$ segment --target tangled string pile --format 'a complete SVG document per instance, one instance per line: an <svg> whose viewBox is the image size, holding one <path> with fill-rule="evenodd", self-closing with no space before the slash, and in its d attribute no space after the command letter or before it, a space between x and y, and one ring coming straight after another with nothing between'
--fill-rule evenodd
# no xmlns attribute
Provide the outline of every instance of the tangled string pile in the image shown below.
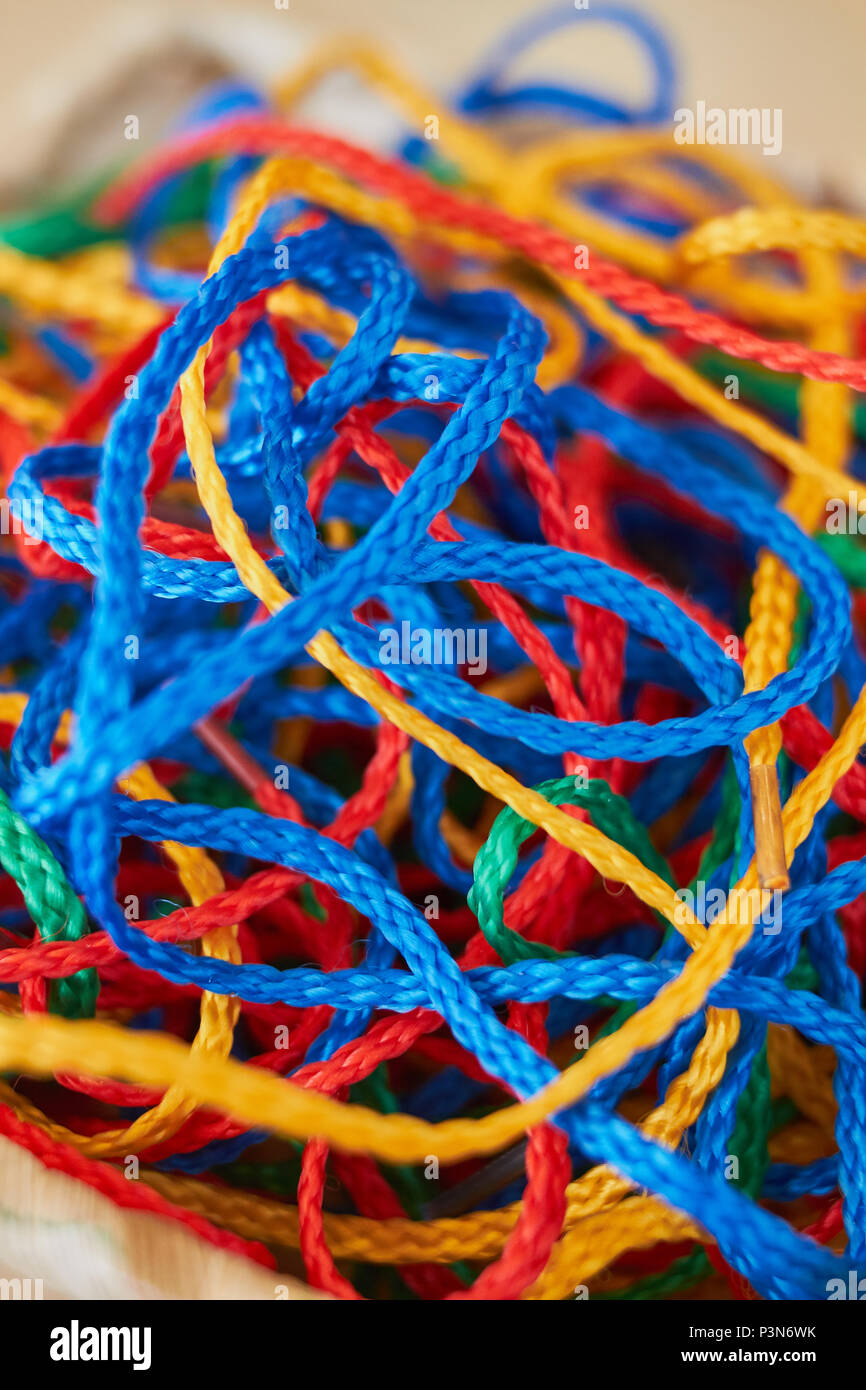
<svg viewBox="0 0 866 1390"><path fill-rule="evenodd" d="M267 101L240 85L208 92L166 146L98 188L1 228L0 444L6 485L2 628L0 1133L118 1202L187 1223L202 1239L279 1272L299 1249L309 1284L342 1298L654 1298L683 1295L821 1299L866 1264L866 1028L859 990L866 962L866 794L863 630L866 554L856 532L864 430L863 285L851 260L866 253L866 223L800 206L759 161L672 141L673 74L666 48L641 20L609 10L647 51L656 93L640 111L589 91L512 84L505 69L539 27L511 34L451 112L366 49L329 50ZM348 62L395 101L394 155L378 155L294 122L294 107L322 74ZM780 785L787 893L758 878L753 786Z"/></svg>

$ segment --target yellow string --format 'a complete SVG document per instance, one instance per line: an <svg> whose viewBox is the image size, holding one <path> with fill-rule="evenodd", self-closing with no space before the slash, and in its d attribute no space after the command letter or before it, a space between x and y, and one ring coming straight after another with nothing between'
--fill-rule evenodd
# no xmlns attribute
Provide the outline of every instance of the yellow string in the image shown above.
<svg viewBox="0 0 866 1390"><path fill-rule="evenodd" d="M83 1136L48 1118L5 1085L1 1089L7 1103L56 1138L70 1143L91 1157L126 1156L171 1138L196 1108L195 1100L180 1086L171 1085L158 1104L134 1120L128 1127L105 1131L92 1136ZM199 1027L189 1048L202 1055L229 1056L240 1003L230 996L202 992ZM226 887L221 872L204 850L167 840L162 846L175 865L182 885L196 907ZM174 802L170 792L160 784L147 764L141 763L122 779L122 789L136 800L155 799ZM236 926L214 928L202 938L201 945L204 955L237 964L241 962ZM0 697L0 721L18 725L28 699L20 693L1 692ZM56 735L61 742L69 741L70 719L67 713L61 721Z"/></svg>
<svg viewBox="0 0 866 1390"><path fill-rule="evenodd" d="M108 284L100 276L88 278L82 271L29 256L0 243L0 294L43 317L91 321L104 327L120 331L129 336L141 336L164 317L160 308L134 292Z"/></svg>
<svg viewBox="0 0 866 1390"><path fill-rule="evenodd" d="M727 909L707 932L689 917L681 928L693 951L680 974L613 1036L600 1040L540 1096L477 1121L448 1121L434 1127L407 1116L383 1116L310 1093L227 1060L228 1010L212 1034L217 1055L155 1035L130 1038L110 1023L0 1017L0 1061L41 1075L59 1068L170 1087L162 1103L187 1092L177 1111L201 1102L293 1137L317 1136L404 1163L433 1151L444 1161L495 1150L660 1039L699 1006L751 932L749 923L727 921ZM789 290L739 276L723 262L731 256L779 247L804 252L864 253L865 225L843 216L771 206L779 192L762 174L745 172L719 150L701 150L701 159L733 179L763 207L703 222L671 248L567 204L555 191L565 176L589 178L621 159L624 179L650 187L697 216L703 196L680 177L626 166L650 154L675 155L678 148L653 131L570 137L516 157L462 118L439 112L445 144L456 152L468 184L513 211L530 212L662 282L686 277L744 316L813 325L816 307L832 314L814 330L813 346L848 352L845 321L863 298L843 285L833 263L813 261L806 289ZM846 486L845 389L807 382L803 394L804 443L800 443L743 406L727 401L692 370L582 284L544 272L545 278L611 340L703 412L746 438L795 474L787 509L800 517ZM345 655L328 634L318 634L307 650L391 722L473 777L477 784L589 860L604 877L625 883L671 921L677 904L669 888L620 847L552 806L383 688ZM625 1248L697 1234L687 1219L670 1214L654 1199L638 1198L611 1212L628 1185L603 1168L570 1186L567 1231L531 1297L563 1297L577 1269L587 1278ZM241 244L260 207L288 188L409 242L424 235L487 259L504 272L502 248L471 232L418 222L400 202L367 194L331 171L302 160L272 160L254 179L211 263L212 268ZM160 311L99 273L98 262L73 271L2 249L0 253L0 291L37 314L89 320L105 331L133 336L157 322ZM250 589L275 613L289 598L253 551L216 465L203 401L204 348L182 381L184 424L197 485L215 534ZM662 1142L676 1143L699 1111L737 1034L736 1014L709 1009L705 1037L645 1128ZM791 579L779 561L768 556L756 573L747 678L754 689L785 667L793 612ZM783 819L788 862L836 781L853 762L866 730L866 703L860 699L834 745L789 800ZM293 285L271 295L272 307L345 342L355 322ZM369 79L390 89L417 120L437 112L436 103L398 77L378 55L367 52L359 64ZM191 900L198 904L217 891L218 873L202 851L169 847ZM547 299L543 318L559 326L560 359L546 358L541 383L565 380L578 362L572 320ZM471 1247L483 1259L497 1252L518 1211L459 1218L458 1259L486 1227L498 1227L493 1247ZM6 392L10 414L25 423L51 429L51 405ZM129 777L131 795L168 796L141 768ZM406 1223L410 1249L444 1223ZM283 91L293 101L316 80L316 65ZM345 1252L336 1230L342 1219L325 1217L336 1254ZM768 738L771 754L778 744L775 731L759 731L753 739ZM213 996L204 995L200 1040ZM737 888L755 887L754 865ZM334 63L334 55L319 60L319 73ZM393 1223L374 1222L380 1237Z"/></svg>

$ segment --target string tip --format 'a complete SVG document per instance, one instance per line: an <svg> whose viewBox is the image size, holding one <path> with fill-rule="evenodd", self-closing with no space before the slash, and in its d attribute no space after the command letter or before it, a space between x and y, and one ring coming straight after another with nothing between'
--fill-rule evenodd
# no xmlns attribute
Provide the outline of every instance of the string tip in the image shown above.
<svg viewBox="0 0 866 1390"><path fill-rule="evenodd" d="M769 892L786 891L790 886L790 878L786 861L780 795L776 768L774 764L757 764L750 769L750 777L752 798L756 864L760 887Z"/></svg>

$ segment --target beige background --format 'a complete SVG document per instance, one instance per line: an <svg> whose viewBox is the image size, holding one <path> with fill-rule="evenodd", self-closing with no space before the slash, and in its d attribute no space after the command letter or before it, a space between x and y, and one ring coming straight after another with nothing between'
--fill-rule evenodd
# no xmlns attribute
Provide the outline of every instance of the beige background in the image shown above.
<svg viewBox="0 0 866 1390"><path fill-rule="evenodd" d="M87 1184L45 1166L27 1150L0 1135L0 1278L42 1280L41 1296L48 1300L83 1299L131 1301L177 1299L276 1301L278 1287L280 1300L320 1301L330 1298L287 1274L266 1269L238 1254L223 1250L199 1238L181 1223L144 1210L123 1208ZM30 1292L39 1294L39 1287L31 1283Z"/></svg>
<svg viewBox="0 0 866 1390"><path fill-rule="evenodd" d="M159 138L159 125L178 110L189 87L229 64L263 80L290 69L325 36L360 34L394 52L411 72L447 95L508 22L549 8L528 0L290 0L286 11L270 0L0 0L0 199L4 203L41 191L47 194L87 166L130 156L119 134L122 113L141 112L143 143ZM866 0L638 0L638 7L663 24L674 39L681 70L680 102L690 105L702 97L709 105L783 108L783 151L774 166L815 198L847 200L866 208ZM553 74L622 95L645 92L646 72L630 39L582 20L541 45L519 65L520 73ZM332 121L363 136L374 118L361 99L331 101Z"/></svg>

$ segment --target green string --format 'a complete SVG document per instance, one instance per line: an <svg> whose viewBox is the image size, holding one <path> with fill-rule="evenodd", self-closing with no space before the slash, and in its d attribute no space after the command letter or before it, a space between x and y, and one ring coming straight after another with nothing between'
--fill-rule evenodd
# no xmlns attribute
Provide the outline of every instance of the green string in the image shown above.
<svg viewBox="0 0 866 1390"><path fill-rule="evenodd" d="M274 1162L236 1161L221 1168L220 1175L231 1185L256 1190L283 1197L295 1197L301 1173L301 1161L299 1152L294 1152L283 1160Z"/></svg>
<svg viewBox="0 0 866 1390"><path fill-rule="evenodd" d="M0 864L18 885L30 917L38 926L42 939L48 941L78 941L90 933L84 908L69 884L60 865L48 847L14 809L5 793L0 790ZM69 1018L88 1018L94 1015L100 984L95 969L89 968L52 982L49 991L49 1010Z"/></svg>
<svg viewBox="0 0 866 1390"><path fill-rule="evenodd" d="M537 827L507 806L498 815L484 844L476 856L468 902L486 939L497 952L505 965L533 958L562 959L572 957L575 952L558 950L543 943L530 942L504 924L504 893L516 866L520 846L535 833ZM635 818L627 801L612 792L607 782L601 779L584 780L567 777L542 782L535 789L554 805L577 805L589 811L595 826L634 854L646 866L672 886L674 882L668 863L655 849L646 830Z"/></svg>
<svg viewBox="0 0 866 1390"><path fill-rule="evenodd" d="M731 1155L739 1159L739 1175L731 1179L751 1197L756 1198L761 1190L769 1160L767 1145L772 1118L770 1103L770 1078L765 1044L755 1058L749 1080L738 1102L736 1124L730 1143ZM645 1278L624 1289L595 1295L601 1301L644 1301L662 1298L697 1284L713 1271L706 1251L699 1247L674 1261L668 1270Z"/></svg>
<svg viewBox="0 0 866 1390"><path fill-rule="evenodd" d="M839 569L848 584L855 588L866 588L866 548L860 544L858 536L851 534L831 534L822 530L814 533L814 539Z"/></svg>
<svg viewBox="0 0 866 1390"><path fill-rule="evenodd" d="M721 353L698 353L693 364L701 373L717 384L721 384L727 376L736 375L743 398L778 414L798 419L801 382L798 377L770 372L758 366L730 358ZM814 539L837 566L848 583L855 588L866 588L866 549L860 544L858 535L844 533L831 535L822 529L814 533ZM866 442L866 402L858 399L852 407L853 428L857 437Z"/></svg>
<svg viewBox="0 0 866 1390"><path fill-rule="evenodd" d="M115 180L116 172L90 182L72 194L47 205L35 215L0 221L0 241L27 255L53 259L96 244L117 240L124 235L124 228L103 226L91 219L90 210L98 196ZM205 214L213 182L213 167L206 162L190 170L171 197L166 209L165 226L199 222Z"/></svg>
<svg viewBox="0 0 866 1390"><path fill-rule="evenodd" d="M535 957L558 958L575 953L558 951L541 943L530 942L504 925L504 893L516 866L520 846L534 833L536 827L507 807L499 815L475 861L473 883L468 899L482 932L506 964ZM605 781L595 778L585 785L571 777L542 782L536 789L554 805L577 804L588 810L596 827L630 851L672 887L675 881L669 865L652 844L647 831L635 818L627 801L613 793ZM765 1043L754 1059L748 1083L738 1101L736 1121L730 1142L731 1156L737 1159L736 1181L751 1197L760 1194L769 1160L770 1079ZM740 806L736 777L730 762L725 770L721 807L710 846L704 851L694 883L713 874L730 857L736 845ZM660 1275L654 1275L626 1289L600 1298L646 1299L662 1297L704 1278L711 1267L704 1250L697 1249ZM616 1031L637 1006L630 1002L621 1005L600 1031L600 1036ZM668 922L665 938L675 929Z"/></svg>
<svg viewBox="0 0 866 1390"><path fill-rule="evenodd" d="M208 804L223 810L242 806L249 809L256 809L257 805L254 798L237 784L220 774L196 771L189 771L177 780L175 790L179 800L194 804Z"/></svg>
<svg viewBox="0 0 866 1390"><path fill-rule="evenodd" d="M800 376L773 372L756 364L748 363L717 352L699 352L691 363L703 375L718 385L724 385L726 376L736 376L741 397L750 403L757 404L775 413L798 420L800 413L800 393L802 382ZM866 403L858 398L852 409L853 427L858 438L866 441Z"/></svg>

